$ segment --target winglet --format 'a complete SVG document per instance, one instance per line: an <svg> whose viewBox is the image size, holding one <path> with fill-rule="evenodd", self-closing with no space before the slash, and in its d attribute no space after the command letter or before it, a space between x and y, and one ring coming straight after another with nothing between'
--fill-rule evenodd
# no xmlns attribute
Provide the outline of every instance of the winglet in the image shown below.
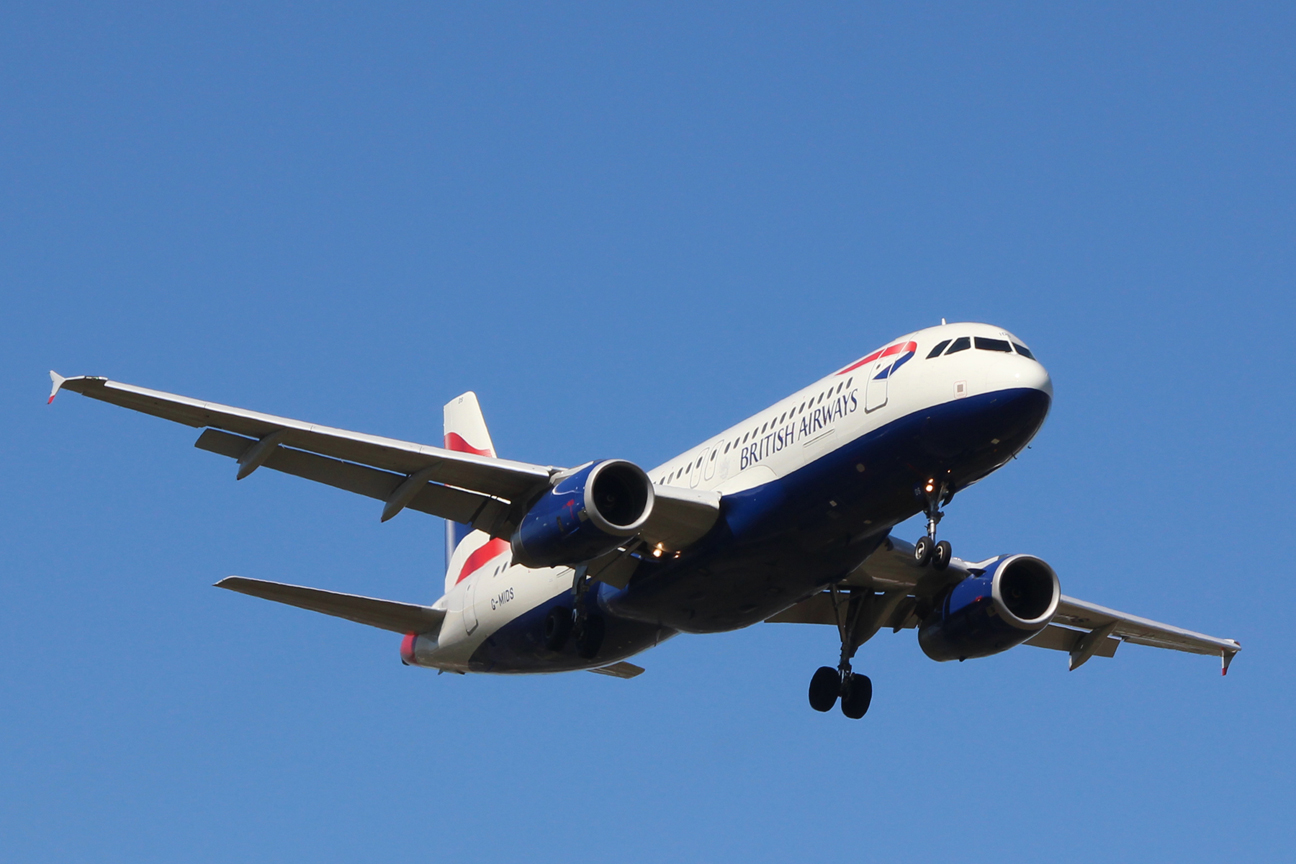
<svg viewBox="0 0 1296 864"><path fill-rule="evenodd" d="M1221 651L1222 670L1221 674L1226 677L1230 664L1240 649L1240 644L1235 642L1233 643L1239 647L1233 650L1225 649Z"/></svg>
<svg viewBox="0 0 1296 864"><path fill-rule="evenodd" d="M47 403L48 404L52 403L55 397L67 379L50 369L50 376L52 383L52 388Z"/></svg>

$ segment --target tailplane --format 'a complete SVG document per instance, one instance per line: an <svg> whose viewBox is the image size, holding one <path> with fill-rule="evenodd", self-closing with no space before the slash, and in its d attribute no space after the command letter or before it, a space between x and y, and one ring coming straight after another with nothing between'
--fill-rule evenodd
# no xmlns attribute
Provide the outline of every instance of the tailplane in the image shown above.
<svg viewBox="0 0 1296 864"><path fill-rule="evenodd" d="M444 591L449 592L456 584L487 563L508 550L509 544L506 540L494 539L484 532L473 530L470 525L446 521L446 551L447 565ZM446 449L490 457L497 455L475 394L470 391L447 403L444 408L444 445Z"/></svg>

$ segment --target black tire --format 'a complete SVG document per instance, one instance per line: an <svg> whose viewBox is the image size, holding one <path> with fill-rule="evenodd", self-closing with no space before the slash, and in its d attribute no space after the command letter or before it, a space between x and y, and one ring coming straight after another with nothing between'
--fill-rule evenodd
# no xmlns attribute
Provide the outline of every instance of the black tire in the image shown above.
<svg viewBox="0 0 1296 864"><path fill-rule="evenodd" d="M841 708L844 715L851 719L861 719L867 712L870 706L872 697L872 683L870 678L865 675L851 674L843 684L841 702Z"/></svg>
<svg viewBox="0 0 1296 864"><path fill-rule="evenodd" d="M575 635L577 650L580 657L584 659L593 659L598 653L604 640L605 632L605 625L603 619L598 616L588 616L583 621Z"/></svg>
<svg viewBox="0 0 1296 864"><path fill-rule="evenodd" d="M918 566L923 567L927 565L931 559L933 554L933 543L930 537L924 536L917 541L914 547L913 557L915 562Z"/></svg>
<svg viewBox="0 0 1296 864"><path fill-rule="evenodd" d="M949 565L952 555L952 548L948 541L941 541L935 545L932 554L932 565L936 570L941 571L945 570Z"/></svg>
<svg viewBox="0 0 1296 864"><path fill-rule="evenodd" d="M841 676L838 670L831 667L820 667L812 678L809 689L809 699L811 707L815 710L821 712L830 711L835 704L841 689Z"/></svg>
<svg viewBox="0 0 1296 864"><path fill-rule="evenodd" d="M571 610L564 606L557 606L550 610L545 619L543 628L544 644L547 650L556 652L561 651L566 644L571 632L573 623Z"/></svg>

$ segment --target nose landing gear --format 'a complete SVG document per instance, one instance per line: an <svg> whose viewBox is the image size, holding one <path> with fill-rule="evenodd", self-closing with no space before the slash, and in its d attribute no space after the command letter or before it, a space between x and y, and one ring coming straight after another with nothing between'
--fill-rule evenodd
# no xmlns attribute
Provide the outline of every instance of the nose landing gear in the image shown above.
<svg viewBox="0 0 1296 864"><path fill-rule="evenodd" d="M948 541L936 541L936 528L944 514L940 507L950 502L953 497L945 481L927 480L915 492L924 499L924 508L927 518L927 534L919 539L914 546L914 560L920 566L925 566L929 563L938 571L944 571L952 558L952 548Z"/></svg>

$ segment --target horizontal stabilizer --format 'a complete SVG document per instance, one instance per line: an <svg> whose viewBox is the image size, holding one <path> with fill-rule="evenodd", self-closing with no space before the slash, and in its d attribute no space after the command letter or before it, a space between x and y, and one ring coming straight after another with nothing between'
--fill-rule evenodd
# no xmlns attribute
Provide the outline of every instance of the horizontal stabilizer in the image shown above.
<svg viewBox="0 0 1296 864"><path fill-rule="evenodd" d="M608 666L587 670L595 673L625 679L633 678L643 673L644 669L633 664L623 661Z"/></svg>
<svg viewBox="0 0 1296 864"><path fill-rule="evenodd" d="M245 594L345 619L370 626L399 633L427 633L439 631L445 612L432 607L378 599L274 582L231 576L219 581L215 586Z"/></svg>

